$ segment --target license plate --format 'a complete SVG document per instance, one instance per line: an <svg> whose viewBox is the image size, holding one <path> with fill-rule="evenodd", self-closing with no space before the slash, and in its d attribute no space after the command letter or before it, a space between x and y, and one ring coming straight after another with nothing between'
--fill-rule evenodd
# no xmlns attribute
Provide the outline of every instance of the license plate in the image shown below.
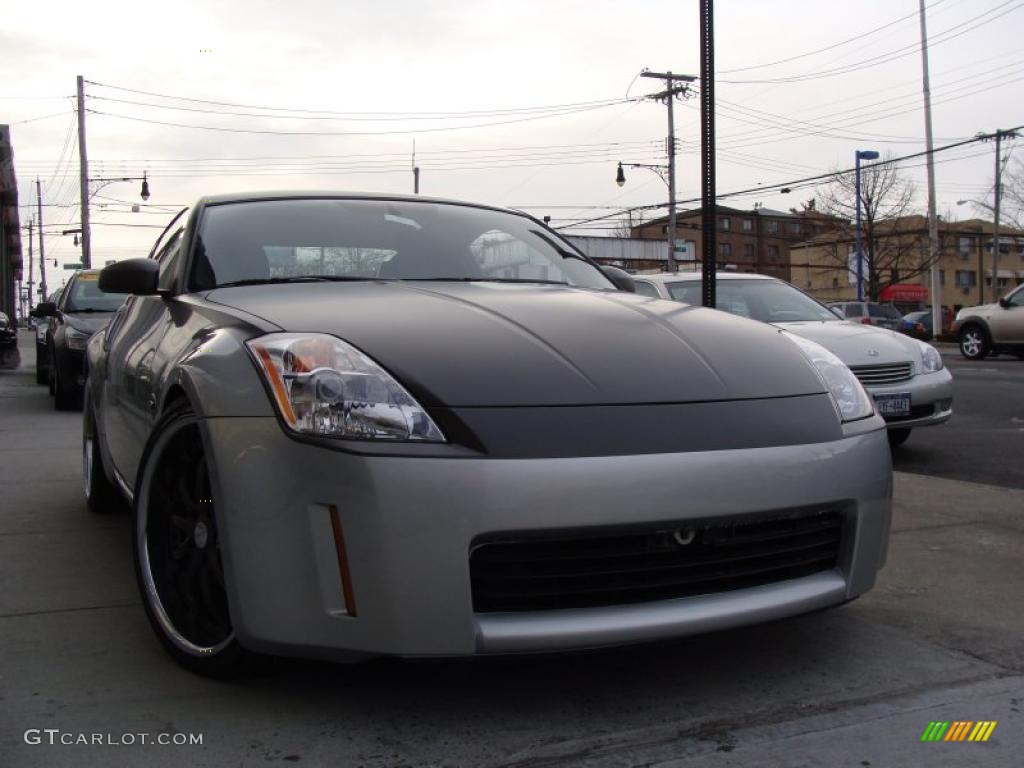
<svg viewBox="0 0 1024 768"><path fill-rule="evenodd" d="M896 394L876 395L874 398L879 414L884 417L892 417L909 416L911 411L911 397L910 393L900 393Z"/></svg>

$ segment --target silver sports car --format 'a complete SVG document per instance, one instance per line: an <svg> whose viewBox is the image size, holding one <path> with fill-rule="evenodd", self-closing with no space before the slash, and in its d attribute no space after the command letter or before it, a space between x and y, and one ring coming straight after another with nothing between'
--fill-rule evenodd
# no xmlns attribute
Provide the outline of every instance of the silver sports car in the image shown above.
<svg viewBox="0 0 1024 768"><path fill-rule="evenodd" d="M858 380L825 348L761 323L635 295L625 273L599 268L541 222L521 213L443 200L323 193L205 197L170 223L149 257L109 265L100 276L103 290L131 294L107 328L89 341L83 448L87 500L98 512L132 500L137 576L145 608L157 636L176 661L202 674L227 675L253 652L355 659L378 654L421 656L508 653L602 646L676 636L771 620L843 603L871 588L886 555L891 509L891 466L884 425Z"/></svg>

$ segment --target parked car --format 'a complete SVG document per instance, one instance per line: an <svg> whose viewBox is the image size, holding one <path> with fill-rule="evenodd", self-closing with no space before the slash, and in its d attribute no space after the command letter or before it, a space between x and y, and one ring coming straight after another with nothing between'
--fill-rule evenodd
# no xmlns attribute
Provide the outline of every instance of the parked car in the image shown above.
<svg viewBox="0 0 1024 768"><path fill-rule="evenodd" d="M49 352L47 342L49 327L49 318L39 315L39 305L31 314L34 323L36 358L36 384L49 384ZM55 305L59 300L61 290L56 290L47 297L46 301Z"/></svg>
<svg viewBox="0 0 1024 768"><path fill-rule="evenodd" d="M125 298L124 294L105 292L99 287L99 270L82 270L74 273L61 293L57 303L44 302L37 306L35 315L48 318L46 334L47 368L48 381L56 410L66 410L80 407L84 382L84 350L90 337L105 326Z"/></svg>
<svg viewBox="0 0 1024 768"><path fill-rule="evenodd" d="M995 303L963 308L958 312L954 325L954 333L958 336L961 354L968 359L981 359L992 353L1011 352L1024 360L1024 285L1020 285L1012 292Z"/></svg>
<svg viewBox="0 0 1024 768"><path fill-rule="evenodd" d="M932 315L931 310L923 310L910 313L902 317L903 325L900 331L907 335L922 341L927 341L931 340L933 336L932 327Z"/></svg>
<svg viewBox="0 0 1024 768"><path fill-rule="evenodd" d="M630 643L776 619L845 602L870 588L885 557L890 520L891 466L883 425L859 382L831 353L813 342L722 313L634 296L626 273L596 265L536 219L522 213L464 203L417 197L279 193L205 197L160 235L150 258L119 262L100 273L103 290L132 293L108 327L89 342L83 449L88 504L105 511L118 490L133 502L137 580L148 619L169 654L188 668L211 676L232 673L250 651L353 659L373 655L464 655L543 651Z"/></svg>
<svg viewBox="0 0 1024 768"><path fill-rule="evenodd" d="M905 442L914 428L945 423L952 415L952 378L935 347L879 327L839 320L829 308L788 283L768 276L718 272L717 309L769 323L826 347L847 365L871 394L879 412L886 419L890 444L899 445ZM701 304L701 277L700 272L634 276L636 283L649 282L661 296L690 304Z"/></svg>
<svg viewBox="0 0 1024 768"><path fill-rule="evenodd" d="M0 369L14 370L20 365L20 355L18 347L17 329L4 312L0 312Z"/></svg>
<svg viewBox="0 0 1024 768"><path fill-rule="evenodd" d="M899 331L902 327L902 315L894 306L874 302L860 301L850 301L846 302L831 302L826 305L841 310L845 318L853 322Z"/></svg>

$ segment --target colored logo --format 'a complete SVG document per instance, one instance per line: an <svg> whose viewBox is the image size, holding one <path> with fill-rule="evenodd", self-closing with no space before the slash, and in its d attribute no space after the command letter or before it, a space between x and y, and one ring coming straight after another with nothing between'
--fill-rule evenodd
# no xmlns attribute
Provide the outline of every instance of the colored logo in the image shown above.
<svg viewBox="0 0 1024 768"><path fill-rule="evenodd" d="M965 741L978 742L983 742L988 740L997 725L996 721L938 721L929 723L921 737L921 741L933 742L938 741L952 741L961 742Z"/></svg>

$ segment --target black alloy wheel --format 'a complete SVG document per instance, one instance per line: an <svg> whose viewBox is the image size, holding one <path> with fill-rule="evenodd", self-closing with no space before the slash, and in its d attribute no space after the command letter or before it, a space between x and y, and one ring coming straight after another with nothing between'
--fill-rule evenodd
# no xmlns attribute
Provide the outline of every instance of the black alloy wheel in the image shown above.
<svg viewBox="0 0 1024 768"><path fill-rule="evenodd" d="M137 578L147 616L162 645L179 664L192 671L212 677L226 677L237 673L246 655L236 640L229 610L219 536L208 467L196 416L184 403L173 406L157 424L143 457L135 497L135 555Z"/></svg>

